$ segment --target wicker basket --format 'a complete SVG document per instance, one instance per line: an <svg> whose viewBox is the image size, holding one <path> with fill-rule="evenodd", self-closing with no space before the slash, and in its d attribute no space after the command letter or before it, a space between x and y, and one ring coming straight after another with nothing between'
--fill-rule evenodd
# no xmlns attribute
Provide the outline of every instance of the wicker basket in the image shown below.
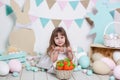
<svg viewBox="0 0 120 80"><path fill-rule="evenodd" d="M109 47L113 47L117 48L120 47L120 35L116 34L112 34L113 38L110 37L110 35L106 34L107 29L111 26L109 25L116 24L120 24L120 22L113 22L109 24L108 24L105 29L104 32L104 45Z"/></svg>
<svg viewBox="0 0 120 80"><path fill-rule="evenodd" d="M56 70L56 77L60 79L70 79L72 74L73 70Z"/></svg>

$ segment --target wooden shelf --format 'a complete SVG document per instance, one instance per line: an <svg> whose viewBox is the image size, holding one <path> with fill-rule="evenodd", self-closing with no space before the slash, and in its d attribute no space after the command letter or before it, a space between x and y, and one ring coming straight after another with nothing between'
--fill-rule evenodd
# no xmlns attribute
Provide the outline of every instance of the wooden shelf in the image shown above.
<svg viewBox="0 0 120 80"><path fill-rule="evenodd" d="M108 47L102 44L91 44L90 47L96 47L103 48L116 49L120 49L120 47L118 48L112 47Z"/></svg>
<svg viewBox="0 0 120 80"><path fill-rule="evenodd" d="M90 49L89 56L92 61L92 59L91 58L94 53L99 53L105 56L106 57L112 58L113 56L113 52L116 50L120 50L120 48L108 47L104 45L100 44L92 44L90 45Z"/></svg>

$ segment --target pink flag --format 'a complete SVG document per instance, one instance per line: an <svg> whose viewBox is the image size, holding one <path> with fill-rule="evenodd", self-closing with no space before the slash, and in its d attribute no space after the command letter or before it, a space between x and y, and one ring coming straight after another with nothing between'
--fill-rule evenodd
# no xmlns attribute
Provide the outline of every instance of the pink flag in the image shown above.
<svg viewBox="0 0 120 80"><path fill-rule="evenodd" d="M93 3L96 4L97 0L92 0Z"/></svg>
<svg viewBox="0 0 120 80"><path fill-rule="evenodd" d="M67 28L69 28L71 25L73 20L63 20L63 21Z"/></svg>
<svg viewBox="0 0 120 80"><path fill-rule="evenodd" d="M64 9L68 2L67 0L65 1L57 1L57 2L59 5L62 11Z"/></svg>
<svg viewBox="0 0 120 80"><path fill-rule="evenodd" d="M0 1L0 8L3 4L2 1L1 3Z"/></svg>
<svg viewBox="0 0 120 80"><path fill-rule="evenodd" d="M31 22L37 21L35 20L39 17L37 17L30 15L29 15Z"/></svg>

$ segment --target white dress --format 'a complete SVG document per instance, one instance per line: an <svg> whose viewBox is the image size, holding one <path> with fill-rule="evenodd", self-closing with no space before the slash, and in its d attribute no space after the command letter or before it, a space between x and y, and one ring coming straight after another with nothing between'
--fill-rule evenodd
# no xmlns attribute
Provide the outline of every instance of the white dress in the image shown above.
<svg viewBox="0 0 120 80"><path fill-rule="evenodd" d="M42 58L41 56L39 63L35 66L42 68L47 69L47 72L51 73L55 73L54 68L55 70L56 64L58 60L62 60L68 57L67 56L65 53L66 51L65 49L64 52L59 52L58 56L57 61L53 62L55 63L52 62L50 58L47 54L42 56Z"/></svg>

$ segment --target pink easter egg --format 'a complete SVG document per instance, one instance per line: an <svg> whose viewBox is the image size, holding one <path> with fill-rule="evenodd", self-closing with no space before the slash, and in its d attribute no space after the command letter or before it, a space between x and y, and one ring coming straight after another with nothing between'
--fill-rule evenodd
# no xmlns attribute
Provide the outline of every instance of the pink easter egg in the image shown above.
<svg viewBox="0 0 120 80"><path fill-rule="evenodd" d="M104 57L106 58L103 58L100 60L107 64L110 68L112 71L114 69L116 65L114 61L112 59L108 58Z"/></svg>
<svg viewBox="0 0 120 80"><path fill-rule="evenodd" d="M120 79L120 65L116 66L113 72L113 76L114 75L116 79Z"/></svg>
<svg viewBox="0 0 120 80"><path fill-rule="evenodd" d="M12 72L20 72L22 70L22 66L21 62L17 59L13 59L11 60L10 60L8 64L9 64L10 70Z"/></svg>

